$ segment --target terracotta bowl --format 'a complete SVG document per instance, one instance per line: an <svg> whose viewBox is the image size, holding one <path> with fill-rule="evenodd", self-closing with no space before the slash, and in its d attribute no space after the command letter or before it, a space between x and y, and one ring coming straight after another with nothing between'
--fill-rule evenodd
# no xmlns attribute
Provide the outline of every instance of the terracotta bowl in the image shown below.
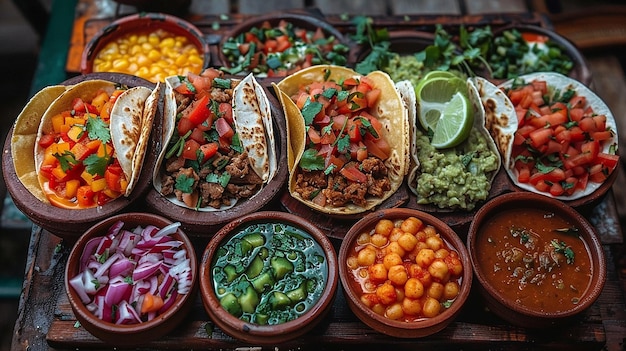
<svg viewBox="0 0 626 351"><path fill-rule="evenodd" d="M159 30L163 30L177 36L181 36L187 39L187 43L195 46L203 62L192 70L198 74L205 68L209 66L210 60L210 55L208 43L204 39L202 32L194 25L182 19L172 15L161 13L138 13L119 18L99 31L87 44L82 53L80 69L83 74L98 71L104 72L109 71L132 73L148 80L155 82L164 79L159 79L153 74L139 71L143 65L151 70L162 68L162 64L156 61L170 60L167 58L153 58L149 66L137 61L139 69L123 68L118 69L113 67L99 70L94 67L94 62L102 49L112 42L119 40L133 33L140 34L151 33ZM179 73L163 72L162 78L172 75L186 73L182 70L187 68L192 69L183 62L180 63L165 61L169 67L175 66ZM138 57L135 53L130 52L129 60ZM148 52L143 53L148 57Z"/></svg>
<svg viewBox="0 0 626 351"><path fill-rule="evenodd" d="M388 31L389 39L389 51L403 55L413 55L423 50L428 46L434 44L435 35L432 33L419 31L405 30ZM353 51L351 60L357 63L366 58L371 52L371 47L357 46Z"/></svg>
<svg viewBox="0 0 626 351"><path fill-rule="evenodd" d="M504 31L508 31L514 29L522 33L530 33L548 37L550 41L558 45L566 55L570 57L574 64L574 66L571 71L566 75L581 82L587 86L590 86L592 82L592 75L588 63L576 45L568 39L553 31L545 28L532 25L526 25L516 24L514 25L506 26L493 31L494 37L495 38L502 35ZM491 79L497 83L507 79ZM534 72L525 72L529 74Z"/></svg>
<svg viewBox="0 0 626 351"><path fill-rule="evenodd" d="M606 279L606 264L601 244L594 229L586 219L571 207L557 200L533 193L509 193L491 200L478 211L470 226L467 243L475 278L478 282L479 291L490 311L513 325L530 328L539 328L557 326L574 321L575 317L590 307L601 293ZM571 247L574 251L572 264L563 259L566 255L549 255L550 259L559 258L561 267L553 267L549 276L572 277L576 274L560 269L574 269L578 266L583 275L586 270L591 271L582 283L545 280L537 291L538 299L533 299L532 283L525 284L508 272L516 272L515 265L510 269L502 262L492 262L489 246L496 247L502 257L512 257L518 260L520 256L511 256L510 253L524 251L536 244L536 248L543 248L544 243L552 244L552 240L565 243L559 248ZM528 212L536 212L549 219L549 224L540 223L541 219L531 217L536 224L527 224L522 221ZM574 289L578 290L573 296L563 296L556 302L548 297ZM505 292L520 291L519 286L526 293L524 302L518 297L509 295ZM531 281L540 277L541 272L536 269L532 271L525 271ZM505 237L515 241L505 249L498 249ZM505 213L513 214L514 218L501 226L498 218L504 220ZM581 252L577 251L574 243L579 241L583 247ZM505 277L494 277L494 271L501 272ZM569 224L562 223L552 224L560 218ZM503 286L499 282L507 280L509 285ZM549 261L543 263L547 268L553 261ZM538 306L542 300L547 306ZM523 261L529 256L525 251ZM529 259L523 262L530 266ZM565 289L554 289L555 285ZM569 228L577 228L576 232ZM535 241L538 236L541 241ZM588 262L584 262L588 255ZM529 228L534 234L527 231Z"/></svg>
<svg viewBox="0 0 626 351"><path fill-rule="evenodd" d="M457 317L469 295L472 283L472 272L469 256L462 241L450 227L432 215L420 211L403 208L397 208L378 211L366 216L352 226L343 240L339 254L339 273L346 300L350 308L361 321L376 331L395 337L406 338L416 338L428 336L441 331ZM394 234L384 234L387 230L375 229L380 220L391 220L397 229L408 217L413 217L422 222L423 226L404 227L402 239L393 238ZM455 264L460 264L462 269L449 270L440 255L432 264L434 257L429 255L440 248L442 241L451 258L453 250L457 254ZM439 297L446 282L455 282L457 294L452 297ZM423 230L426 225L430 225L438 234L438 239L428 245ZM394 288L395 298L390 297L388 303L380 299L383 289L390 284ZM398 253L403 260L394 263L386 258L392 252ZM376 247L374 266L364 253ZM372 294L363 294L363 289L356 281L355 275L364 281L364 287ZM415 279L420 282L422 293L415 286ZM422 268L417 267L417 259L421 255ZM404 249L404 255L397 252L398 245ZM439 314L434 314L433 306L439 306ZM432 282L438 281L439 285L428 283L429 277ZM387 236L385 243L380 242L381 237ZM379 275L381 265L387 268ZM441 268L442 263L446 268L440 272L437 267ZM434 274L430 276L430 269L425 267L432 267ZM450 304L448 308L443 307L443 303ZM398 273L398 266L404 273ZM413 234L419 230L421 234ZM437 238L432 232L430 236Z"/></svg>
<svg viewBox="0 0 626 351"><path fill-rule="evenodd" d="M217 55L220 61L221 66L227 68L231 68L235 65L224 51L224 45L232 38L236 38L254 28L259 28L266 22L270 24L273 28L277 27L282 20L293 25L293 27L307 30L309 32L314 32L320 27L326 38L332 37L336 38L337 42L345 45L351 48L351 42L337 29L323 19L310 14L294 12L274 12L266 14L252 17L232 27L222 38L219 44ZM265 75L267 72L254 73L257 75ZM238 74L244 75L251 72L246 71ZM349 55L346 52L346 61Z"/></svg>
<svg viewBox="0 0 626 351"><path fill-rule="evenodd" d="M65 274L65 285L70 304L77 319L84 328L91 334L112 346L123 346L140 345L159 338L167 334L175 328L187 315L194 303L197 292L197 277L198 271L196 254L191 242L183 231L178 227L170 237L183 243L180 248L186 250L191 277L188 293L179 293L172 305L167 305L167 299L164 298L166 310L150 320L139 323L122 325L104 321L88 309L70 281L82 272L81 265L81 256L86 248L96 249L92 244L92 239L106 236L112 226L119 221L123 221L123 230L132 230L138 227L145 228L151 225L161 229L171 224L170 220L153 214L132 212L110 217L98 223L86 231L76 243L72 249L68 258Z"/></svg>
<svg viewBox="0 0 626 351"><path fill-rule="evenodd" d="M226 225L209 241L202 258L200 268L200 287L203 304L212 321L228 335L245 342L264 345L275 345L305 334L322 320L332 307L338 282L336 253L331 243L324 233L311 223L297 216L283 212L265 211L251 214L235 220ZM253 245L248 254L236 255L235 248L250 247L248 235L266 238ZM234 286L230 282L247 284L245 295L258 297L257 304L248 303L247 297L236 290L230 290ZM266 302L273 311L285 311L291 318L281 319L279 312L261 313ZM224 274L229 268L222 269L225 264L233 268L233 279ZM306 285L308 293L294 294ZM292 268L278 268L281 261ZM257 267L256 273L252 273L255 266ZM230 313L225 307L232 308ZM239 267L240 261L245 263Z"/></svg>
<svg viewBox="0 0 626 351"><path fill-rule="evenodd" d="M288 170L286 166L286 137L286 128L284 116L280 104L273 95L266 88L266 94L269 100L274 124L274 129L277 151L278 169L275 175L259 192L249 199L240 201L232 208L221 211L204 212L186 208L175 204L162 195L152 187L148 192L145 198L146 203L150 211L182 223L184 231L192 237L210 237L225 224L248 214L261 210L271 202L282 189L288 177ZM155 153L160 153L159 148Z"/></svg>
<svg viewBox="0 0 626 351"><path fill-rule="evenodd" d="M128 210L136 201L144 196L151 186L152 168L151 164L154 164L156 156L147 152L139 182L129 197L120 197L98 208L75 210L56 207L48 203L44 203L32 194L23 184L18 177L14 164L11 149L13 129L11 129L5 141L4 148L4 155L2 159L2 167L5 184L17 208L22 212L35 224L43 228L51 233L71 242L75 241L90 227L98 222L115 214ZM130 87L143 86L154 88L154 84L138 77L117 73L92 73L75 77L65 81L60 85L72 85L89 79L102 79L126 85ZM151 137L150 148L154 147L154 141ZM161 113L159 109L155 118L159 118Z"/></svg>

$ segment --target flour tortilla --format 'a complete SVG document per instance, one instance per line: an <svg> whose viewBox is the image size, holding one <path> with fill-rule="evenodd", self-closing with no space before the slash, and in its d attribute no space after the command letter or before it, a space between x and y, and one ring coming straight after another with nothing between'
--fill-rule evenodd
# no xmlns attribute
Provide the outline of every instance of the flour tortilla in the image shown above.
<svg viewBox="0 0 626 351"><path fill-rule="evenodd" d="M18 178L29 192L42 202L47 203L49 202L47 198L41 189L38 178L37 168L35 160L35 144L41 120L46 111L53 102L70 87L59 85L45 87L35 94L24 107L14 122L11 140L11 154L16 174Z"/></svg>
<svg viewBox="0 0 626 351"><path fill-rule="evenodd" d="M597 114L606 116L606 127L614 132L610 139L603 142L601 152L610 153L611 147L615 148L617 155L618 140L616 119L605 102L589 88L580 82L561 74L550 72L540 72L521 76L517 78L518 81L531 82L535 80L547 81L548 93L553 94L557 89L563 92L569 89L573 89L577 94L585 97L589 106L591 106L594 112ZM546 192L538 192L536 188L531 184L518 182L518 172L512 164L506 170L510 178L516 186L525 190L562 200L575 200L590 195L603 184L590 182L584 191L577 191L573 194L568 196L554 196ZM502 83L497 87L503 90L506 90L511 88L515 80L513 79ZM617 172L617 169L612 171Z"/></svg>
<svg viewBox="0 0 626 351"><path fill-rule="evenodd" d="M110 126L112 141L120 165L129 183L124 195L128 196L131 192L139 177L145 156L159 97L161 86L159 82L154 90L140 86L129 89L119 96L111 111Z"/></svg>
<svg viewBox="0 0 626 351"><path fill-rule="evenodd" d="M358 206L351 203L341 207L321 206L301 197L295 190L297 175L300 171L298 164L304 152L306 139L306 130L302 114L290 97L296 93L302 85L306 85L317 81L321 82L325 80L340 81L352 77L356 78L363 76L345 67L330 65L318 65L302 70L284 79L274 86L283 107L287 122L288 144L289 190L292 197L312 208L320 212L338 215L349 215L371 210L395 193L402 184L409 167L409 129L408 112L399 93L396 89L393 82L386 73L379 71L372 72L366 76L373 81L376 88L381 88L381 95L371 112L383 125L383 137L391 147L391 156L384 162L388 169L391 188L381 197L368 197L366 206Z"/></svg>

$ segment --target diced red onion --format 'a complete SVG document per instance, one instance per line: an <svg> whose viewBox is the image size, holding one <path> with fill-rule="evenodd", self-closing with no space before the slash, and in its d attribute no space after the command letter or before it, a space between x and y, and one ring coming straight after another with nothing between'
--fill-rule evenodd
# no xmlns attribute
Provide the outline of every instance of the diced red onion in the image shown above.
<svg viewBox="0 0 626 351"><path fill-rule="evenodd" d="M164 227L155 234L155 237L161 237L175 233L180 226L181 224L180 222L176 222L171 224Z"/></svg>
<svg viewBox="0 0 626 351"><path fill-rule="evenodd" d="M120 276L111 279L107 287L105 298L105 303L109 305L116 305L129 298L132 289L131 285L124 281L124 278Z"/></svg>
<svg viewBox="0 0 626 351"><path fill-rule="evenodd" d="M85 290L85 288L83 282L83 274L81 273L74 277L69 280L70 285L76 292L80 298L82 302L86 304L90 302L92 300L91 299Z"/></svg>
<svg viewBox="0 0 626 351"><path fill-rule="evenodd" d="M119 305L117 311L117 317L116 324L131 324L140 323L141 319L139 315L130 304L126 301L122 301Z"/></svg>

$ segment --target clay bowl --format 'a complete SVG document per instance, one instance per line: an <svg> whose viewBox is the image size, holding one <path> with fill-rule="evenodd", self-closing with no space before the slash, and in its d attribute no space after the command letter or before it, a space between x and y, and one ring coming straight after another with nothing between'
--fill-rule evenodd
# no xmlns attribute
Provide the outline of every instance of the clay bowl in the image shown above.
<svg viewBox="0 0 626 351"><path fill-rule="evenodd" d="M53 234L71 242L75 241L90 227L98 222L115 214L126 211L139 199L144 196L151 186L152 169L156 156L147 152L142 171L137 185L129 197L120 197L100 207L76 210L57 207L41 201L30 192L19 179L11 152L13 127L9 132L4 145L4 155L2 159L2 167L5 184L17 208L27 216L32 222ZM154 84L138 77L117 73L93 73L85 75L81 75L70 79L60 84L67 86L91 79L102 79L127 85L128 87L143 86L154 88ZM30 102L25 108L23 113L44 113L39 108L32 110ZM154 141L151 136L149 148L153 148ZM160 109L154 119L160 119ZM39 97L36 95L31 103ZM26 158L21 162L28 162Z"/></svg>
<svg viewBox="0 0 626 351"><path fill-rule="evenodd" d="M553 31L545 28L532 25L516 24L495 29L493 33L494 39L502 35L506 31L516 30L523 34L528 33L534 35L544 36L550 39L548 40L557 45L561 49L563 53L570 57L573 62L574 66L567 74L570 77L581 82L586 86L590 86L592 82L592 77L590 69L586 60L575 44L568 39ZM505 77L496 79L491 76L491 80L495 83L501 82L507 78ZM521 74L532 73L534 72L524 72Z"/></svg>
<svg viewBox="0 0 626 351"><path fill-rule="evenodd" d="M99 31L87 44L82 53L80 69L83 74L93 72L120 72L133 74L153 82L163 81L165 77L178 74L182 75L189 71L199 74L205 68L209 66L210 60L210 54L208 44L204 39L202 32L192 24L178 17L162 13L138 13L119 18ZM107 48L109 44L122 41L132 42L126 38L131 35L146 35L151 33L160 33L161 40L174 36L183 37L185 41L179 50L189 52L186 48L194 47L200 61L192 63L181 59L179 62L167 56L167 50L154 45L150 48L144 47L147 43L140 46L124 44L129 47L125 56L129 64L125 66L118 66L112 61L110 65L104 66L98 65L98 57L103 49ZM118 46L118 55L122 56L123 46ZM149 72L154 69L161 72ZM177 55L177 59L185 55Z"/></svg>
<svg viewBox="0 0 626 351"><path fill-rule="evenodd" d="M352 43L337 29L321 18L306 13L290 12L274 12L259 16L255 16L243 21L230 29L222 38L219 44L217 55L220 65L225 68L227 72L237 65L229 52L237 49L229 48L227 43L232 40L244 35L254 28L260 29L264 23L268 23L273 28L277 28L283 20L292 25L294 29L303 29L312 35L319 27L326 38L334 37L337 44L342 44L350 48ZM268 75L268 65L262 65L251 71L257 76L279 81L282 77ZM250 71L250 69L244 67L244 71L235 74L247 75ZM304 60L304 55L295 62L299 66ZM320 46L320 51L325 55L328 51ZM290 68L289 74L295 72L295 68ZM348 51L345 55L347 63L348 57ZM319 62L322 63L332 63L330 62Z"/></svg>
<svg viewBox="0 0 626 351"><path fill-rule="evenodd" d="M167 334L175 328L187 315L194 303L197 292L197 277L198 271L196 255L191 242L183 231L178 228L173 229L169 237L182 243L180 249L185 249L190 278L187 292L175 290L170 294L176 298L170 303L165 297L164 311L160 311L153 319L132 324L118 324L101 319L88 309L70 281L82 272L81 265L83 250L95 251L94 242L98 244L100 240L96 239L107 235L111 227L119 221L123 221L123 228L121 232L151 226L161 229L171 224L171 220L152 214L131 212L110 217L96 224L85 232L72 248L69 255L65 273L65 286L69 301L76 318L87 331L111 346L121 346L144 345L148 342L159 338ZM124 242L124 234L118 234L119 242ZM142 302L136 302L134 305L141 309ZM149 278L138 281L148 282ZM185 285L179 280L178 286ZM93 268L91 272L96 272L97 268ZM138 280L134 278L136 287ZM110 252L110 258L115 254ZM136 245L137 249L142 245ZM109 273L113 270L113 264ZM168 263L167 259L162 261ZM136 262L140 262L138 257Z"/></svg>
<svg viewBox="0 0 626 351"><path fill-rule="evenodd" d="M200 281L201 297L206 311L214 323L227 334L241 341L264 345L275 345L298 337L306 333L322 320L332 307L338 281L336 253L331 243L322 231L306 220L288 213L273 211L265 211L251 214L237 219L224 226L209 242L203 254L200 267ZM262 305L269 302L271 310L288 314L290 318L280 319L279 312L261 313ZM238 290L231 290L234 285L247 284L245 295ZM308 293L299 293L306 285ZM291 235L284 229L291 227L290 231ZM250 239L255 237L263 240Z"/></svg>
<svg viewBox="0 0 626 351"><path fill-rule="evenodd" d="M590 307L601 293L606 279L606 264L601 244L594 229L586 219L571 207L560 201L532 193L509 193L491 200L478 211L470 226L467 243L475 278L478 282L479 291L490 311L513 325L530 328L541 328L558 326L575 321L575 317ZM552 239L564 243L574 251L572 264L563 259L567 255L550 255L550 259L544 262L545 267L554 263L553 258L557 257L561 266L553 268L551 272L536 290L531 290L535 285L531 283L541 272L536 268L524 273L529 275L529 283L525 285L511 274L517 266L522 266L528 252L536 250L527 250L534 245L541 251L546 243L550 247ZM521 264L512 264L510 270L505 263L494 261L493 250L498 250L503 257L514 257L507 254L521 251L525 255ZM515 250L499 248L505 237L509 238ZM519 286L523 286L524 300L512 295L520 291ZM569 280L580 275L584 276L581 283ZM496 276L494 267L499 267L501 275ZM532 229L534 234L519 231L524 229ZM547 223L541 218L537 218L537 213L541 216L549 218ZM552 276L563 279L562 282L554 282ZM503 286L502 280L508 280L508 285ZM514 216L505 223L505 217ZM563 295L575 289L576 293ZM571 272L578 267L580 272ZM552 297L559 295L558 301ZM577 232L567 229L576 228ZM528 213L535 213L532 218Z"/></svg>
<svg viewBox="0 0 626 351"><path fill-rule="evenodd" d="M450 227L432 215L414 209L398 208L377 211L364 217L350 228L341 245L339 256L339 274L348 306L361 321L378 332L400 338L418 338L434 334L442 330L456 319L469 295L472 283L472 272L469 256L462 241ZM397 234L386 234L390 229L375 229L380 220L390 220L396 228L406 228L403 230L393 229L405 234L400 239L394 238ZM441 257L433 261L436 250L443 247L450 254L448 259L455 262L455 270L449 269ZM416 218L418 224L411 226L399 226L410 217ZM445 287L457 292L446 296L441 296L441 291ZM364 293L355 276L359 276L368 293ZM451 303L449 308L442 307L443 300ZM399 253L399 257L394 260L389 252ZM391 286L392 293L379 295ZM431 282L438 281L442 284L427 283L429 275ZM390 301L376 300L382 296ZM399 246L405 255L397 252ZM424 239L427 232L432 238ZM412 264L410 268L406 268L408 261ZM425 225L433 226L424 231Z"/></svg>
<svg viewBox="0 0 626 351"><path fill-rule="evenodd" d="M279 103L274 96L266 88L266 94L269 100L274 124L273 125L277 150L278 169L274 177L256 194L251 198L239 201L235 206L226 210L205 212L178 206L162 195L152 187L146 195L145 202L151 212L158 214L182 223L182 227L189 236L196 237L210 237L225 224L250 213L257 212L267 206L281 190L288 177L288 171L286 165L286 127L283 113ZM154 152L159 153L160 149Z"/></svg>

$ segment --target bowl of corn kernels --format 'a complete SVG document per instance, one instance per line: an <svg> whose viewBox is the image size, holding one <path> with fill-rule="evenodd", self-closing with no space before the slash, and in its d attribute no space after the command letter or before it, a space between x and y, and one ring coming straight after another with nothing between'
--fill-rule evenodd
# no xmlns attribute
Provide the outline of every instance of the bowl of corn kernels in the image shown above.
<svg viewBox="0 0 626 351"><path fill-rule="evenodd" d="M161 13L139 13L120 18L105 27L90 40L83 51L81 61L81 73L104 72L114 72L135 75L152 82L164 81L165 77L176 75L185 75L190 72L198 74L209 65L210 57L208 45L199 29L192 24L178 17Z"/></svg>

